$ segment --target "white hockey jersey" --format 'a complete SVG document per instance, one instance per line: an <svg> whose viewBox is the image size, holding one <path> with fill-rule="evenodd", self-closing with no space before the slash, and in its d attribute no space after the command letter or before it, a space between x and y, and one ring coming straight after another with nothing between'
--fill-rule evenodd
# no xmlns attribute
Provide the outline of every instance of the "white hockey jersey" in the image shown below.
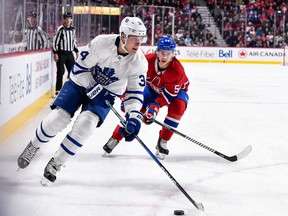
<svg viewBox="0 0 288 216"><path fill-rule="evenodd" d="M146 82L146 75L148 67L147 61L142 51L139 49L136 54L130 54L123 56L118 54L117 49L120 39L119 35L113 34L108 35L100 35L96 37L88 44L84 50L82 50L73 68L70 76L71 80L78 85L86 88L87 89L92 87L96 84L99 83L107 90L111 93L119 97L126 91L126 97L125 108L127 112L134 110L140 110L143 102L143 92Z"/></svg>

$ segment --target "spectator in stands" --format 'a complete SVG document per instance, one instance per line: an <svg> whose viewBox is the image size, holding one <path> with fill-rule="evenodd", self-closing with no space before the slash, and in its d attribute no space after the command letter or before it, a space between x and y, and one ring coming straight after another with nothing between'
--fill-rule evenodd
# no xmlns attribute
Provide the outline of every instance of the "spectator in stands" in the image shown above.
<svg viewBox="0 0 288 216"><path fill-rule="evenodd" d="M204 42L202 38L199 38L198 43L197 41L197 46L202 46L200 47L204 46Z"/></svg>
<svg viewBox="0 0 288 216"><path fill-rule="evenodd" d="M192 39L191 39L189 34L186 34L186 36L184 40L184 44L187 46L192 46Z"/></svg>
<svg viewBox="0 0 288 216"><path fill-rule="evenodd" d="M264 31L263 33L262 26L259 26L256 31L256 36L260 36L263 35Z"/></svg>
<svg viewBox="0 0 288 216"><path fill-rule="evenodd" d="M180 27L177 31L176 35L175 33L176 41L176 42L180 40L180 38L184 36L184 30L181 28Z"/></svg>
<svg viewBox="0 0 288 216"><path fill-rule="evenodd" d="M234 31L232 36L228 37L227 42L228 46L231 47L236 47L236 46L239 42L237 31Z"/></svg>
<svg viewBox="0 0 288 216"><path fill-rule="evenodd" d="M274 16L275 11L271 5L267 11L267 16L269 17L270 16Z"/></svg>
<svg viewBox="0 0 288 216"><path fill-rule="evenodd" d="M268 46L268 47L272 48L274 44L274 36L271 31L269 31L267 37L266 35Z"/></svg>
<svg viewBox="0 0 288 216"><path fill-rule="evenodd" d="M191 37L190 35L191 39L192 42L190 42L194 45L195 43L196 45L198 41L198 37L196 33L194 32L196 31L192 31L191 33Z"/></svg>
<svg viewBox="0 0 288 216"><path fill-rule="evenodd" d="M260 21L263 25L264 22L268 22L267 13L263 7L262 11L259 16Z"/></svg>
<svg viewBox="0 0 288 216"><path fill-rule="evenodd" d="M214 15L214 19L217 24L217 26L220 26L222 19L222 11L219 5L216 5L216 6L213 12L211 13Z"/></svg>
<svg viewBox="0 0 288 216"><path fill-rule="evenodd" d="M241 39L240 38L238 45L237 43L236 47L245 47L245 45L242 39L242 36Z"/></svg>
<svg viewBox="0 0 288 216"><path fill-rule="evenodd" d="M200 31L204 31L206 27L206 25L204 21L202 20L200 24L199 23L198 28Z"/></svg>
<svg viewBox="0 0 288 216"><path fill-rule="evenodd" d="M223 30L224 34L224 38L228 38L228 37L232 36L233 32L233 28L230 22L227 22L226 25L225 25Z"/></svg>
<svg viewBox="0 0 288 216"><path fill-rule="evenodd" d="M202 20L202 17L200 13L199 14L197 7L195 11L196 12L192 12L192 16L197 23L198 24L200 24Z"/></svg>
<svg viewBox="0 0 288 216"><path fill-rule="evenodd" d="M283 45L283 39L282 34L278 34L277 36L276 34L275 41L275 48L281 48Z"/></svg>
<svg viewBox="0 0 288 216"><path fill-rule="evenodd" d="M262 44L263 48L267 48L268 47L266 35L264 32L260 37L260 39L262 42Z"/></svg>
<svg viewBox="0 0 288 216"><path fill-rule="evenodd" d="M268 23L265 24L267 25L265 25L263 30L264 34L266 34L267 36L268 32L272 31L273 30L269 27Z"/></svg>
<svg viewBox="0 0 288 216"><path fill-rule="evenodd" d="M257 36L256 38L256 42L254 46L254 47L258 48L262 48L263 47L262 42L260 39L260 36Z"/></svg>
<svg viewBox="0 0 288 216"><path fill-rule="evenodd" d="M247 21L251 21L253 24L257 24L256 25L261 23L260 20L259 15L257 10L253 11L253 12L249 20Z"/></svg>
<svg viewBox="0 0 288 216"><path fill-rule="evenodd" d="M203 43L202 47L203 45L204 47L205 41L206 38L205 37L204 31L200 31L198 35L198 45L200 43L201 45Z"/></svg>
<svg viewBox="0 0 288 216"><path fill-rule="evenodd" d="M247 27L246 28L246 32L250 32L250 34L255 35L255 29L254 25L250 22L249 22Z"/></svg>

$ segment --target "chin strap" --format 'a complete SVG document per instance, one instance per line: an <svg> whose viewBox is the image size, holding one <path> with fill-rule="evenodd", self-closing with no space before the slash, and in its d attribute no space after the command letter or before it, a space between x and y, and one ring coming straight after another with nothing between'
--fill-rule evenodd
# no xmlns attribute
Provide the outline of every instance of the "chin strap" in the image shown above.
<svg viewBox="0 0 288 216"><path fill-rule="evenodd" d="M125 43L122 42L122 38L121 41L121 48L127 53L129 53L125 47L125 46L127 42L127 40L126 35L124 41L125 39Z"/></svg>

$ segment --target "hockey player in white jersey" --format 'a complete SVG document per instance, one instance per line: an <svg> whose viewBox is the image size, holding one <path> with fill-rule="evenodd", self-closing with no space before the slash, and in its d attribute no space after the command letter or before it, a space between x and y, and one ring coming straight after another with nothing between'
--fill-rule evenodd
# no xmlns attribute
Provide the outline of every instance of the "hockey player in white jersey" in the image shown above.
<svg viewBox="0 0 288 216"><path fill-rule="evenodd" d="M114 97L120 97L126 90L126 104L125 104L127 124L123 134L127 141L132 141L139 132L143 117L140 111L143 101L143 90L145 86L148 64L144 55L140 49L140 45L146 42L146 28L141 19L134 17L127 17L122 20L119 30L120 35L113 34L107 35L100 35L94 38L80 54L73 68L69 79L63 86L60 92L51 106L52 111L40 124L37 129L35 135L21 154L18 159L18 166L23 169L27 167L37 152L59 132L63 130L70 122L76 111L81 107L81 111L74 123L71 130L66 136L55 153L46 166L44 172L44 177L53 183L56 179L56 173L69 157L74 156L78 150L82 147L92 134L95 128L102 124L111 108L106 103L107 99L112 105L114 102Z"/></svg>

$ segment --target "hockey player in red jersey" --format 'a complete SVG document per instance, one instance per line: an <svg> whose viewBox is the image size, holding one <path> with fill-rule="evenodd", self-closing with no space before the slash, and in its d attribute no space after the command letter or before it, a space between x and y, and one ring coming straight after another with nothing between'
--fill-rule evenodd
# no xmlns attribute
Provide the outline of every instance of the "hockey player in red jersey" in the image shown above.
<svg viewBox="0 0 288 216"><path fill-rule="evenodd" d="M175 56L174 52L175 52L176 45L173 39L164 35L158 42L156 53L151 53L146 55L148 62L147 83L143 93L144 93L144 103L141 112L144 112L144 122L147 124L151 124L158 113L160 108L167 106L168 110L164 123L173 128L177 128L187 106L189 97L187 93L189 84L189 81L185 73L183 66ZM162 128L159 133L158 141L156 147L156 156L160 159L164 159L169 153L167 146L167 142L171 139L173 132L163 127ZM104 151L110 154L117 144L118 144L125 134L125 132L119 124L115 129L111 137L103 147ZM124 99L125 104L129 104L129 96L125 95ZM121 108L125 110L125 106Z"/></svg>

